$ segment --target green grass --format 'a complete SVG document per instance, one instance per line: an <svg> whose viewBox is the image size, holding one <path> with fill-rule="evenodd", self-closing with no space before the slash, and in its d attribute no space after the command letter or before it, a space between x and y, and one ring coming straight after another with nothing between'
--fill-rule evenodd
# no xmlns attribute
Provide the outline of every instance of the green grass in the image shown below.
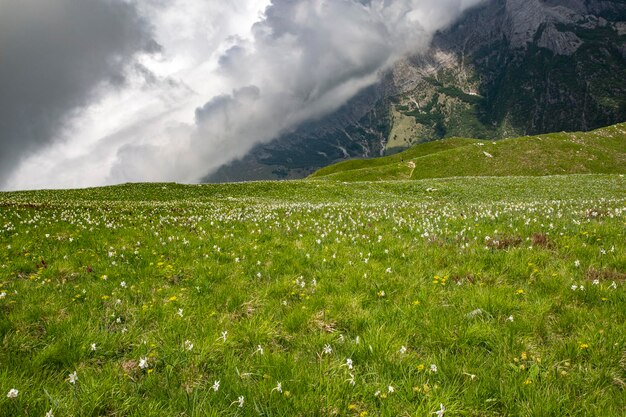
<svg viewBox="0 0 626 417"><path fill-rule="evenodd" d="M442 140L419 144L399 153L389 156L371 159L354 159L338 163L321 169L312 174L309 178L316 178L328 176L347 171L373 169L373 168L386 167L396 164L403 164L411 160L437 154L444 151L463 147L480 142L479 140L456 138Z"/></svg>
<svg viewBox="0 0 626 417"><path fill-rule="evenodd" d="M79 190L0 193L0 416L78 416L431 416L443 404L447 416L623 416L626 412L626 179L619 175L574 175L545 177L466 178L346 184L317 181L186 186L173 184L129 185ZM16 399L6 397L11 388L20 391ZM78 380L70 384L69 375L76 372Z"/></svg>
<svg viewBox="0 0 626 417"><path fill-rule="evenodd" d="M464 176L533 176L592 173L626 173L626 122L591 132L563 133L508 139L495 142L464 139L445 139L440 141L417 145L404 152L388 157L364 160L345 161L322 169L313 174L308 178L341 181L363 181L416 179Z"/></svg>

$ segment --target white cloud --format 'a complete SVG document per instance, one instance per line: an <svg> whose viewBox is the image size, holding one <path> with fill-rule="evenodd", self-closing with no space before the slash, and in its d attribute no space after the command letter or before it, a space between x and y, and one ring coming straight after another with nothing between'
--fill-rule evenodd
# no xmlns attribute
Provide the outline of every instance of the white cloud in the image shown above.
<svg viewBox="0 0 626 417"><path fill-rule="evenodd" d="M258 0L231 2L195 0L144 0L139 9L153 25L156 39L162 47L162 53L142 56L138 61L146 68L138 67L124 91L107 94L76 116L71 125L53 145L24 161L8 181L11 188L62 187L96 185L129 181L171 181L194 182L221 165L246 154L255 144L268 141L310 119L319 117L338 108L363 88L376 82L381 72L404 54L425 49L435 31L449 25L466 9L482 0L276 0L262 13L269 2Z"/></svg>

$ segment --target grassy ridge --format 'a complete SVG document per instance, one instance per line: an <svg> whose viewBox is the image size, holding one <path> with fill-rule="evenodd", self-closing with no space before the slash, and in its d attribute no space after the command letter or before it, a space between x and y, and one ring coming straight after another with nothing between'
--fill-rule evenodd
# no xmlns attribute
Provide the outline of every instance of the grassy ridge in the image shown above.
<svg viewBox="0 0 626 417"><path fill-rule="evenodd" d="M591 132L559 133L502 140L495 142L460 139L450 139L418 145L401 153L388 157L366 160L347 161L319 170L308 178L325 179L339 181L367 181L416 179L467 176L535 176L583 173L626 173L626 124L623 123Z"/></svg>
<svg viewBox="0 0 626 417"><path fill-rule="evenodd" d="M112 415L137 416L425 416L445 407L445 416L618 416L626 413L626 234L626 179L618 175L581 175L553 177L473 178L346 184L314 181L190 186L171 184L118 186L83 190L0 193L0 416L81 416ZM6 396L15 388L18 397Z"/></svg>
<svg viewBox="0 0 626 417"><path fill-rule="evenodd" d="M452 138L443 140L430 142L412 147L400 153L389 156L371 159L356 159L345 161L326 167L322 168L311 175L310 178L322 177L340 172L363 169L369 169L399 163L410 160L439 153L443 151L466 146L481 142L477 140L457 138Z"/></svg>

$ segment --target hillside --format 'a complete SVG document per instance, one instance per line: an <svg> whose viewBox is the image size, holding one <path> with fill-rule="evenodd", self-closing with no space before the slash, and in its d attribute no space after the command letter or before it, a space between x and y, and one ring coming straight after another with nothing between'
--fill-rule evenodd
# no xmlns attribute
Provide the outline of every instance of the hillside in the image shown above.
<svg viewBox="0 0 626 417"><path fill-rule="evenodd" d="M484 141L456 138L416 145L408 150L391 156L372 159L346 161L321 169L308 178L342 181L362 181L397 180L467 176L534 176L593 173L613 173L626 174L626 122L590 132L557 133L508 139L497 141Z"/></svg>

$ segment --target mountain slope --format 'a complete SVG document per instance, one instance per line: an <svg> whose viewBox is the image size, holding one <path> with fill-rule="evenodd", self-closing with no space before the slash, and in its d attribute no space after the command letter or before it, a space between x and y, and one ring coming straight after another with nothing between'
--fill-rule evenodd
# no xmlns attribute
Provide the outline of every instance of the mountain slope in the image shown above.
<svg viewBox="0 0 626 417"><path fill-rule="evenodd" d="M452 28L436 37L428 54L410 59L397 77L418 78L411 71L424 73L415 88L400 95L396 110L416 117L416 123L424 128L424 134L432 139L459 135L486 138L499 138L560 131L588 130L624 121L626 117L626 38L624 28L626 17L626 3L614 1L492 0L469 14Z"/></svg>
<svg viewBox="0 0 626 417"><path fill-rule="evenodd" d="M417 145L406 151L392 156L370 160L349 161L323 168L308 178L341 181L365 181L440 178L462 176L532 176L592 173L613 173L626 174L626 122L591 132L559 133L509 139L493 142L464 139L447 139L437 142Z"/></svg>
<svg viewBox="0 0 626 417"><path fill-rule="evenodd" d="M342 160L391 154L418 143L450 137L471 137L490 140L560 131L584 131L626 121L626 2L598 0L490 0L467 14L451 28L436 35L428 52L403 59L381 78L380 83L364 91L336 112L299 128L268 144L260 145L240 161L235 161L207 178L210 182L259 179L301 178L320 168Z"/></svg>
<svg viewBox="0 0 626 417"><path fill-rule="evenodd" d="M449 139L425 143L408 149L406 151L389 156L371 159L355 159L338 163L321 169L312 174L310 178L322 177L340 172L351 171L363 169L370 169L389 165L423 157L439 153L444 151L466 146L480 142L479 140L459 138L451 138Z"/></svg>

